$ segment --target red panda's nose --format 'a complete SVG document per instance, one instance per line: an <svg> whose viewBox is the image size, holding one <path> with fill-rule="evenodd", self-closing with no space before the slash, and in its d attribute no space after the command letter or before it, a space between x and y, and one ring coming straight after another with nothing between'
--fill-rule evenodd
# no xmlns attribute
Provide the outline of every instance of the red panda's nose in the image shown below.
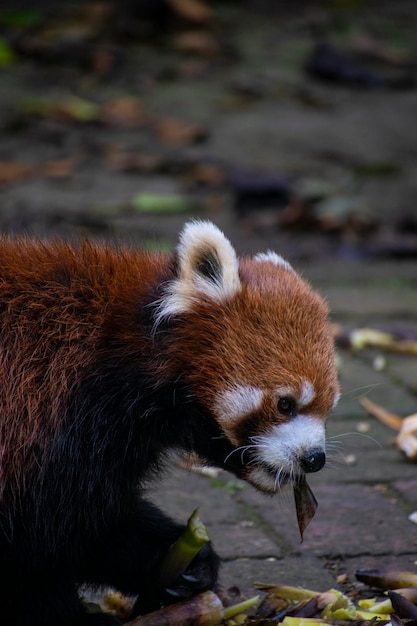
<svg viewBox="0 0 417 626"><path fill-rule="evenodd" d="M307 473L312 473L320 470L325 464L326 459L324 451L320 448L315 448L310 450L305 453L301 460L301 465L303 470Z"/></svg>

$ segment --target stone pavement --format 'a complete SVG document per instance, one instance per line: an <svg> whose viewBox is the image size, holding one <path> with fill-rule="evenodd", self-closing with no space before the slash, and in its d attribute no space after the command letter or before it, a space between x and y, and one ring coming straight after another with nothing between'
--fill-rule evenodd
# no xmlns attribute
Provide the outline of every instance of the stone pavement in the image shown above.
<svg viewBox="0 0 417 626"><path fill-rule="evenodd" d="M376 568L417 569L417 526L407 518L417 507L417 464L407 460L392 445L394 432L367 416L358 401L364 396L403 416L417 411L417 358L372 350L352 354L345 350L338 350L342 391L341 402L328 422L329 460L325 469L308 479L320 505L315 517L307 529L301 545L298 533L292 491L273 498L256 493L254 489L225 474L216 480L177 468L159 485L152 499L179 520L185 520L197 505L223 561L222 580L225 587L236 586L245 594L253 594L252 582L256 581L292 584L323 590L336 585L336 576L347 573L346 589L355 584L354 570ZM322 262L301 269L329 300L333 313L333 320L349 328L368 326L417 332L417 275L414 263L352 262ZM383 354L383 370L375 369L375 357Z"/></svg>

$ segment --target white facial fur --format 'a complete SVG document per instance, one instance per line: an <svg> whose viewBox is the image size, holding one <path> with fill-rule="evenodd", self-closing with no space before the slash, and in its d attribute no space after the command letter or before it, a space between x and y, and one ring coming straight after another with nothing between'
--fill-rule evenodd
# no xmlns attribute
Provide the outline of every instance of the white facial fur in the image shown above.
<svg viewBox="0 0 417 626"><path fill-rule="evenodd" d="M301 472L301 461L305 453L317 449L325 451L325 430L323 420L313 416L297 414L284 423L271 426L270 430L257 436L251 437L250 442L247 446L237 447L236 452L240 449L243 462L246 452L250 450L251 457L247 467L248 471L247 480L260 489L270 493L274 492L291 477L293 478ZM246 416L261 409L264 398L272 393L251 385L238 384L224 390L218 394L214 407L214 411L226 429L233 429L233 425ZM313 384L309 380L304 380L298 393L288 386L276 388L272 394L276 402L281 398L287 396L294 399L300 411L312 402L316 396L316 391Z"/></svg>
<svg viewBox="0 0 417 626"><path fill-rule="evenodd" d="M247 385L236 385L225 390L218 395L214 408L214 412L218 415L224 425L232 424L242 417L260 409L261 408L264 392L259 388Z"/></svg>
<svg viewBox="0 0 417 626"><path fill-rule="evenodd" d="M254 457L261 463L250 470L248 480L264 491L274 492L290 476L294 477L300 473L299 461L304 453L312 449L325 449L325 431L324 424L321 420L309 416L299 415L284 424L273 426L267 434L252 438L254 445ZM262 463L266 463L271 470L277 470L275 475L262 467Z"/></svg>
<svg viewBox="0 0 417 626"><path fill-rule="evenodd" d="M287 397L294 398L297 403L297 407L301 409L303 408L312 402L316 396L316 391L313 384L307 380L303 380L301 387L301 391L297 393L290 387L285 386L277 388L274 393L277 402L281 397Z"/></svg>
<svg viewBox="0 0 417 626"><path fill-rule="evenodd" d="M298 406L302 407L306 406L315 399L316 393L314 386L310 381L306 380L302 383L301 393L298 399Z"/></svg>

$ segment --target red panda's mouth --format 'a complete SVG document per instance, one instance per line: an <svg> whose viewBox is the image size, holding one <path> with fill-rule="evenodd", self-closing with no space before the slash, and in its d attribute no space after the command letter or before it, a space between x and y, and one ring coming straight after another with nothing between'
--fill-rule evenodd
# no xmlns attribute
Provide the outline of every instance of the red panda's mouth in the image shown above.
<svg viewBox="0 0 417 626"><path fill-rule="evenodd" d="M273 478L276 484L277 488L284 486L287 484L296 480L297 476L292 473L288 473L281 468L272 467L266 463L261 463L260 466L268 473L271 478Z"/></svg>
<svg viewBox="0 0 417 626"><path fill-rule="evenodd" d="M259 489L268 493L274 493L280 490L284 486L297 480L297 475L293 472L287 472L282 468L278 468L261 461L252 459L244 464L238 455L231 455L224 464L224 468L234 474L239 478L252 484Z"/></svg>
<svg viewBox="0 0 417 626"><path fill-rule="evenodd" d="M247 481L261 491L268 494L273 495L277 493L284 487L289 484L295 484L299 479L301 475L293 471L288 471L283 468L278 468L270 465L264 462L258 462L257 465L253 464L246 467L245 475L242 477Z"/></svg>

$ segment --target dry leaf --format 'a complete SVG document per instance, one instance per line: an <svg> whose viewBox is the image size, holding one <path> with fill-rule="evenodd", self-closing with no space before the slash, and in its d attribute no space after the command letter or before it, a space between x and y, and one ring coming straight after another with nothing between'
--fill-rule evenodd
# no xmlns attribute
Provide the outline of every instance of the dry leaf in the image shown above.
<svg viewBox="0 0 417 626"><path fill-rule="evenodd" d="M395 430L400 430L403 421L401 417L398 415L391 413L382 407L376 404L370 400L366 398L362 398L359 402L363 407L369 414L377 419L384 424Z"/></svg>
<svg viewBox="0 0 417 626"><path fill-rule="evenodd" d="M44 117L64 124L71 123L88 123L96 121L100 111L98 105L91 101L76 97L77 96L72 96L59 102L55 102L51 104L46 104L44 112Z"/></svg>
<svg viewBox="0 0 417 626"><path fill-rule="evenodd" d="M382 407L374 403L366 398L362 398L360 403L368 413L386 425L399 432L395 440L395 445L409 458L413 460L417 460L417 413L404 418L389 412Z"/></svg>
<svg viewBox="0 0 417 626"><path fill-rule="evenodd" d="M35 169L33 165L27 163L15 161L0 161L0 185L4 185L8 184L29 178L33 175Z"/></svg>
<svg viewBox="0 0 417 626"><path fill-rule="evenodd" d="M107 45L101 46L98 45L91 50L91 64L93 72L101 76L106 76L114 70L118 60L118 51L113 47Z"/></svg>
<svg viewBox="0 0 417 626"><path fill-rule="evenodd" d="M188 54L198 55L202 57L214 57L220 53L220 46L213 36L208 32L201 30L197 30L195 31L185 31L177 35L174 40L176 48L181 52Z"/></svg>
<svg viewBox="0 0 417 626"><path fill-rule="evenodd" d="M52 161L49 161L43 164L41 169L40 174L48 178L59 179L64 179L69 178L74 175L79 162L78 158L69 158Z"/></svg>
<svg viewBox="0 0 417 626"><path fill-rule="evenodd" d="M340 326L334 325L334 335L338 345L355 350L361 350L370 347L377 348L402 354L417 355L417 342L415 338L404 338L401 334L382 331L378 329L365 327L361 328L354 328L353 330L346 332Z"/></svg>
<svg viewBox="0 0 417 626"><path fill-rule="evenodd" d="M417 413L403 419L400 431L395 441L396 446L409 458L413 460L417 460Z"/></svg>
<svg viewBox="0 0 417 626"><path fill-rule="evenodd" d="M96 0L98 1L88 2L82 5L78 9L85 21L91 24L102 24L107 22L113 18L115 11L115 4L104 0Z"/></svg>
<svg viewBox="0 0 417 626"><path fill-rule="evenodd" d="M314 495L307 482L305 475L303 474L298 477L297 482L294 483L294 494L298 524L300 533L301 541L303 540L304 531L314 516L316 512L318 504Z"/></svg>
<svg viewBox="0 0 417 626"><path fill-rule="evenodd" d="M189 167L185 174L185 178L192 184L205 185L217 187L223 185L226 177L224 171L221 170L220 167L212 163L196 162Z"/></svg>
<svg viewBox="0 0 417 626"><path fill-rule="evenodd" d="M106 151L105 155L106 165L109 169L118 171L151 173L163 170L166 163L165 162L163 157L155 154L137 153L126 150L124 147L116 145L111 145Z"/></svg>
<svg viewBox="0 0 417 626"><path fill-rule="evenodd" d="M213 18L213 13L210 7L206 3L201 0L167 0L167 3L178 16L187 21L200 24L208 24Z"/></svg>
<svg viewBox="0 0 417 626"><path fill-rule="evenodd" d="M126 128L136 127L140 127L144 125L148 122L149 118L148 112L140 100L133 98L126 97L124 98L120 98L110 101L102 106L99 118L104 124Z"/></svg>
<svg viewBox="0 0 417 626"><path fill-rule="evenodd" d="M390 64L396 66L401 66L409 64L413 59L409 51L398 47L391 46L384 42L379 41L370 34L365 32L356 32L350 37L349 48L355 53L376 61Z"/></svg>
<svg viewBox="0 0 417 626"><path fill-rule="evenodd" d="M195 143L204 139L207 135L207 131L200 124L191 122L186 122L173 118L165 118L157 121L155 128L157 134L160 140L170 143L178 143L182 144L189 143Z"/></svg>

